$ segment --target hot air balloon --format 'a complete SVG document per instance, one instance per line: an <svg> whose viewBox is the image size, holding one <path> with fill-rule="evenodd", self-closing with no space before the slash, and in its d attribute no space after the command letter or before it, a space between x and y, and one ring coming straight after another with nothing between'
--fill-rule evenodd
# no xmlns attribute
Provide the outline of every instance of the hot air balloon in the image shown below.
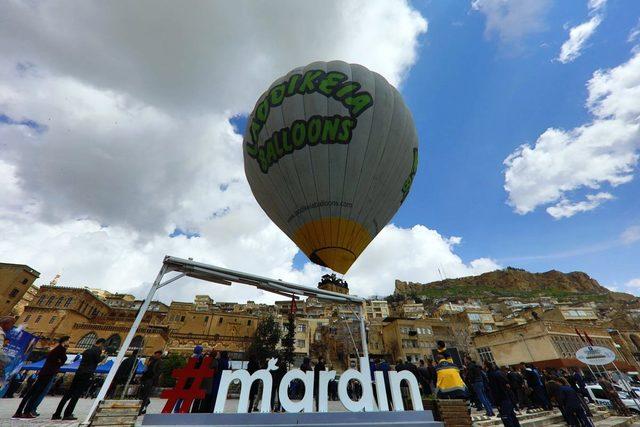
<svg viewBox="0 0 640 427"><path fill-rule="evenodd" d="M380 75L360 65L332 61L311 63L305 67L297 68L277 80L261 95L248 119L243 145L245 173L255 198L272 221L292 239L311 261L344 274L371 241L391 219L407 196L416 173L418 161L418 139L413 119L399 92Z"/></svg>

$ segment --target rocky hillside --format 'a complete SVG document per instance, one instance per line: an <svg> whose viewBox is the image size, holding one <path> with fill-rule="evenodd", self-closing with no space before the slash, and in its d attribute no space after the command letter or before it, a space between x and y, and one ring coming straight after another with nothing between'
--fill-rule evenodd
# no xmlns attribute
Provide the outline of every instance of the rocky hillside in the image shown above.
<svg viewBox="0 0 640 427"><path fill-rule="evenodd" d="M504 296L525 297L547 296L554 297L570 297L574 296L579 298L590 296L609 298L611 292L585 273L581 272L564 273L554 270L542 273L533 273L520 269L508 268L479 275L439 281L426 284L396 281L395 290L396 294L410 295L415 294L435 298L441 297L446 298L456 297L465 298L487 298Z"/></svg>

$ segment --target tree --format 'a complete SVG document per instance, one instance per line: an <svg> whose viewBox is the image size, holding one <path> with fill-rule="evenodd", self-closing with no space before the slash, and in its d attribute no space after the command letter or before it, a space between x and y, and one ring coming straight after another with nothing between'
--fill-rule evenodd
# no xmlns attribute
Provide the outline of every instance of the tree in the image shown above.
<svg viewBox="0 0 640 427"><path fill-rule="evenodd" d="M249 360L253 359L262 360L274 357L277 357L276 345L280 342L281 332L279 325L275 318L271 314L261 320L257 326L255 334L246 352L246 356Z"/></svg>
<svg viewBox="0 0 640 427"><path fill-rule="evenodd" d="M161 362L160 369L161 373L160 380L160 387L175 387L176 379L171 376L174 369L181 368L186 365L186 359L184 356L177 354L170 354Z"/></svg>
<svg viewBox="0 0 640 427"><path fill-rule="evenodd" d="M283 360L289 365L293 363L294 350L295 336L295 318L294 313L289 313L288 320L286 326L287 331L285 335L281 341L282 347L280 357Z"/></svg>

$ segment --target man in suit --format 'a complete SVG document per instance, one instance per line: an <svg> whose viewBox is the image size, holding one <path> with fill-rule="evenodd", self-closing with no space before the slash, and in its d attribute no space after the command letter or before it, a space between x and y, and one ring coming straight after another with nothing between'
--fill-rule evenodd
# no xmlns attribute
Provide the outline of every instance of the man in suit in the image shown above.
<svg viewBox="0 0 640 427"><path fill-rule="evenodd" d="M161 373L161 359L163 354L161 350L157 350L149 360L148 360L146 369L140 379L141 386L140 387L140 400L142 400L142 405L139 412L139 416L146 413L146 409L150 402L150 398L154 388L158 383Z"/></svg>
<svg viewBox="0 0 640 427"><path fill-rule="evenodd" d="M47 388L49 384L53 381L61 366L65 363L67 358L66 351L69 345L69 336L64 336L59 339L57 344L48 354L45 362L42 368L39 372L37 380L33 384L22 400L13 418L35 418L38 404L41 400L40 398Z"/></svg>
<svg viewBox="0 0 640 427"><path fill-rule="evenodd" d="M104 359L103 350L105 339L99 338L92 347L86 350L82 354L82 358L78 369L75 374L69 389L63 396L55 412L52 417L52 420L77 420L73 413L78 400L87 390L90 386L93 375L99 363ZM61 415L64 408L64 416ZM65 410L67 402L68 404Z"/></svg>

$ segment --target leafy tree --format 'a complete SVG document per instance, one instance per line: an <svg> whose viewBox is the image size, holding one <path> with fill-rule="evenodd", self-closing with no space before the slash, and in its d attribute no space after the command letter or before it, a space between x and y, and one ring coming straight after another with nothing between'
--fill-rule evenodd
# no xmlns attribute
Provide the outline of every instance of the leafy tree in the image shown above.
<svg viewBox="0 0 640 427"><path fill-rule="evenodd" d="M177 380L170 375L174 369L181 368L186 365L186 359L184 356L177 354L170 354L161 361L160 369L161 373L160 380L160 387L174 387Z"/></svg>
<svg viewBox="0 0 640 427"><path fill-rule="evenodd" d="M255 334L246 352L247 359L250 360L254 358L258 360L262 360L274 357L277 357L278 353L276 347L281 338L281 331L278 323L272 315L269 315L261 320L257 326Z"/></svg>
<svg viewBox="0 0 640 427"><path fill-rule="evenodd" d="M287 331L281 342L282 346L280 357L283 360L289 365L293 363L294 352L295 334L295 317L293 313L289 313L288 320L286 326Z"/></svg>

